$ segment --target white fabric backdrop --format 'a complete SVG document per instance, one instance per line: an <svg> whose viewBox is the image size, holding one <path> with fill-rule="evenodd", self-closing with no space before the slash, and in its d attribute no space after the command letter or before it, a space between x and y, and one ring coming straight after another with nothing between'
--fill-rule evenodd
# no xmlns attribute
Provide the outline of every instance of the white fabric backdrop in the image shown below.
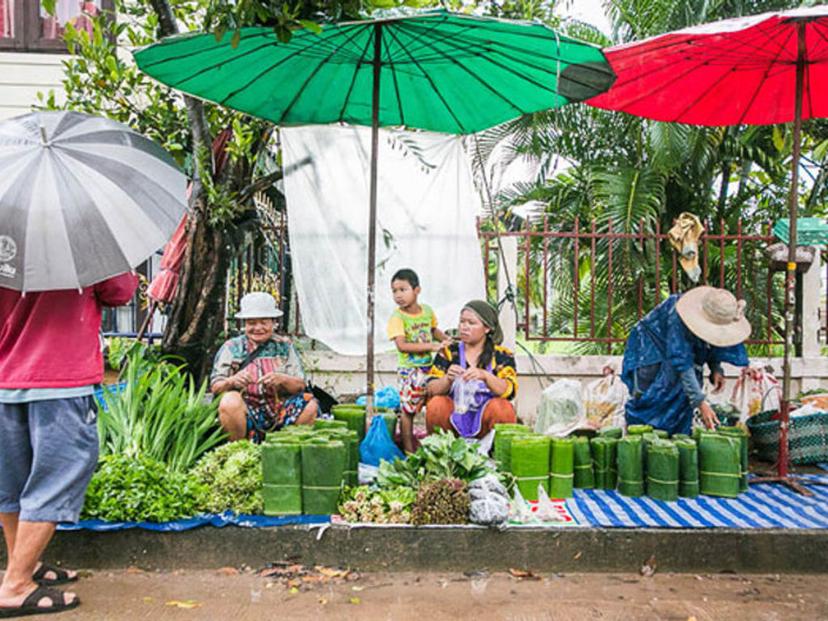
<svg viewBox="0 0 828 621"><path fill-rule="evenodd" d="M370 127L311 126L281 130L292 264L305 332L342 354L357 355L366 353L367 320L366 311L368 207L370 148ZM470 167L459 137L436 134L381 130L379 143L376 299L376 352L393 348L386 337L386 324L395 307L390 291L390 278L396 270L408 266L420 275L422 291L419 299L435 308L441 328L456 326L460 308L467 300L485 297L482 260L474 219L480 212L480 198L473 185Z"/></svg>

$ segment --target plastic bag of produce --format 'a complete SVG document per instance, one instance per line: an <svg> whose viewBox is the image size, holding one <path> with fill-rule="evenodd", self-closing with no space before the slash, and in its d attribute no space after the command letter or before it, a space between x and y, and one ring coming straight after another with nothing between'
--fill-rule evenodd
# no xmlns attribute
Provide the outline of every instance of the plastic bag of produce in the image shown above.
<svg viewBox="0 0 828 621"><path fill-rule="evenodd" d="M373 418L367 434L365 438L360 444L360 461L371 466L379 466L382 460L390 462L405 458L402 452L394 443L389 434L387 426L381 415Z"/></svg>
<svg viewBox="0 0 828 621"><path fill-rule="evenodd" d="M535 431L546 435L564 437L576 429L589 428L586 418L581 395L581 385L579 381L562 379L545 388L541 395L541 401L538 407L538 416L535 422Z"/></svg>
<svg viewBox="0 0 828 621"><path fill-rule="evenodd" d="M762 368L748 367L743 369L733 389L730 401L740 412L740 422L745 422L750 417L762 412L770 410L778 410L780 405L781 387L777 379L769 372Z"/></svg>
<svg viewBox="0 0 828 621"><path fill-rule="evenodd" d="M625 424L625 404L629 397L627 388L611 367L605 367L604 372L604 377L588 384L584 390L583 401L588 425L592 428L597 429L608 427L618 427L623 428Z"/></svg>
<svg viewBox="0 0 828 621"><path fill-rule="evenodd" d="M470 522L485 525L497 525L505 523L509 518L510 500L506 489L494 475L488 475L473 482L469 485L470 505Z"/></svg>

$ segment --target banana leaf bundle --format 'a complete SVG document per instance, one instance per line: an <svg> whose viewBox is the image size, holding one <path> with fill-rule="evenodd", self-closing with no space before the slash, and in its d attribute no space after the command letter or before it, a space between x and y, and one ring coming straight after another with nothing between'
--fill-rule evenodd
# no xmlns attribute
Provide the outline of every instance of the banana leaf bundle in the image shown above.
<svg viewBox="0 0 828 621"><path fill-rule="evenodd" d="M665 501L676 501L679 496L679 450L670 440L658 439L649 444L648 449L647 468L647 495L655 499Z"/></svg>
<svg viewBox="0 0 828 621"><path fill-rule="evenodd" d="M742 477L741 464L741 449L740 438L723 435L713 432L702 432L700 436L699 447L700 493L707 495L734 498L738 496Z"/></svg>
<svg viewBox="0 0 828 621"><path fill-rule="evenodd" d="M356 431L359 435L360 442L364 439L366 432L366 412L363 407L350 405L337 405L333 407L331 412L335 420L345 421L350 429Z"/></svg>
<svg viewBox="0 0 828 621"><path fill-rule="evenodd" d="M598 430L597 435L600 437L619 439L623 436L623 431L621 427L608 427Z"/></svg>
<svg viewBox="0 0 828 621"><path fill-rule="evenodd" d="M620 494L632 497L642 496L644 492L643 465L643 441L641 435L629 435L617 442L618 490Z"/></svg>
<svg viewBox="0 0 828 621"><path fill-rule="evenodd" d="M345 420L315 419L313 426L313 430L325 430L335 428L348 429L348 424Z"/></svg>
<svg viewBox="0 0 828 621"><path fill-rule="evenodd" d="M593 489L595 486L595 478L593 468L593 462L590 447L590 443L588 438L584 436L580 436L574 439L574 445L573 449L574 457L574 487L582 489Z"/></svg>
<svg viewBox="0 0 828 621"><path fill-rule="evenodd" d="M343 484L352 487L358 485L358 467L360 458L359 447L359 440L357 432L349 429L334 428L326 430L316 437L342 442L347 448L346 462L342 480Z"/></svg>
<svg viewBox="0 0 828 621"><path fill-rule="evenodd" d="M616 459L618 439L605 437L595 437L590 442L591 453L594 466L595 489L615 489L617 481Z"/></svg>
<svg viewBox="0 0 828 621"><path fill-rule="evenodd" d="M542 485L549 494L550 438L545 436L537 435L524 435L520 434L512 437L510 461L512 473L516 478L518 489L525 500L538 500L538 486Z"/></svg>
<svg viewBox="0 0 828 621"><path fill-rule="evenodd" d="M690 440L694 439L688 434L684 434L680 433L679 434L675 434L671 437L674 441L681 440Z"/></svg>
<svg viewBox="0 0 828 621"><path fill-rule="evenodd" d="M549 477L550 483L549 488L550 498L568 498L573 496L574 474L574 452L575 442L570 438L552 438L551 461L549 467Z"/></svg>
<svg viewBox="0 0 828 621"><path fill-rule="evenodd" d="M263 495L265 515L297 515L302 513L302 473L301 446L297 443L274 442L263 444L262 449Z"/></svg>
<svg viewBox="0 0 828 621"><path fill-rule="evenodd" d="M499 465L500 470L506 472L511 472L511 453L512 439L517 436L534 435L530 428L523 425L504 423L495 425L495 429L494 450L493 455L495 460Z"/></svg>
<svg viewBox="0 0 828 621"><path fill-rule="evenodd" d="M336 513L343 476L348 458L348 449L342 441L315 439L301 445L303 513L317 515L328 515Z"/></svg>
<svg viewBox="0 0 828 621"><path fill-rule="evenodd" d="M640 435L652 432L654 428L650 425L629 425L627 428L627 435Z"/></svg>
<svg viewBox="0 0 828 621"><path fill-rule="evenodd" d="M665 430L659 429L655 429L651 432L654 433L658 438L663 439L668 439L670 436L669 432Z"/></svg>
<svg viewBox="0 0 828 621"><path fill-rule="evenodd" d="M699 490L698 449L696 442L688 437L687 439L679 439L674 442L679 452L679 496L691 498L698 496Z"/></svg>
<svg viewBox="0 0 828 621"><path fill-rule="evenodd" d="M743 427L734 426L722 426L717 429L717 432L722 435L738 438L740 442L740 465L741 469L740 490L743 492L748 490L749 486L748 482L749 464L748 433Z"/></svg>

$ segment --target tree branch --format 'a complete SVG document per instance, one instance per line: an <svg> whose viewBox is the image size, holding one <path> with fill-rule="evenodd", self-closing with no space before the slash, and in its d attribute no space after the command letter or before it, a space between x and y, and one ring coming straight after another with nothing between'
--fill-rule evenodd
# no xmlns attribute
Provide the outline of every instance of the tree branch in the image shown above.
<svg viewBox="0 0 828 621"><path fill-rule="evenodd" d="M262 177L260 177L253 182L242 189L239 194L239 202L243 204L258 192L265 190L279 180L283 178L283 170L279 170Z"/></svg>

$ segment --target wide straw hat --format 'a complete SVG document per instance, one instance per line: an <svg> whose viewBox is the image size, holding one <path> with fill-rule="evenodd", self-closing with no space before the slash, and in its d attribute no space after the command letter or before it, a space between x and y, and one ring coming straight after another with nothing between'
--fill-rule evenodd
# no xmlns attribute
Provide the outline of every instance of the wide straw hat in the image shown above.
<svg viewBox="0 0 828 621"><path fill-rule="evenodd" d="M240 310L235 316L236 319L253 319L270 318L275 319L282 316L283 312L277 308L275 299L270 294L263 292L252 292L243 296L240 302Z"/></svg>
<svg viewBox="0 0 828 621"><path fill-rule="evenodd" d="M691 332L709 344L719 347L726 347L743 343L751 334L751 326L744 316L745 302L737 299L729 291L708 286L699 286L683 294L676 305L676 310L684 323Z"/></svg>

